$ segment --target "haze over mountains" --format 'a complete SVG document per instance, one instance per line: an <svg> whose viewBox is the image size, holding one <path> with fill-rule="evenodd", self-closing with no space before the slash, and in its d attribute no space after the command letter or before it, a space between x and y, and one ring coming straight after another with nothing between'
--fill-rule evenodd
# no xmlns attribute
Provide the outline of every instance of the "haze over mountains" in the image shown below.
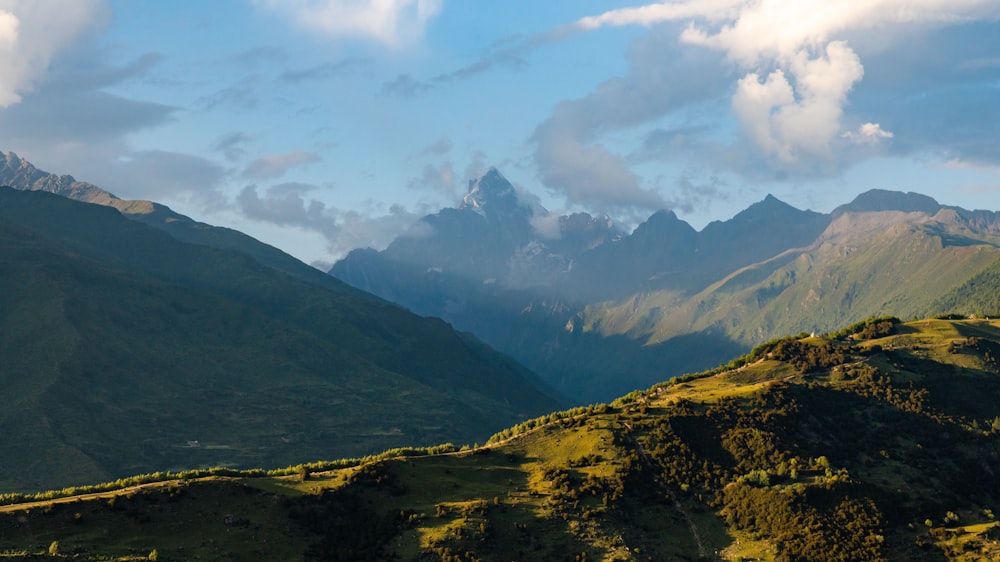
<svg viewBox="0 0 1000 562"><path fill-rule="evenodd" d="M383 251L357 249L333 266L331 275L425 315L439 316L513 356L579 402L602 401L680 374L709 368L765 340L788 333L825 331L881 313L913 318L945 311L939 302L999 258L1000 214L948 207L920 194L872 190L826 214L794 209L771 195L726 221L715 221L698 232L670 211L657 212L628 235L619 231L609 219L581 214L559 217L520 202L513 187L494 168L472 183L462 205L427 216Z"/></svg>
<svg viewBox="0 0 1000 562"><path fill-rule="evenodd" d="M241 233L195 222L153 202L126 201L67 176L47 175L10 153L0 171L0 199L0 375L6 400L0 412L0 491L33 490L155 472L86 490L72 489L32 496L0 496L0 558L31 559L47 549L86 560L183 559L285 560L428 559L619 559L772 558L776 560L997 559L997 437L1000 433L1000 321L949 317L905 322L879 314L991 316L1000 311L1000 219L996 213L943 206L923 195L874 190L826 214L796 209L770 196L733 217L696 231L669 211L658 212L628 235L606 217L557 216L521 203L516 190L494 169L472 184L460 207L429 215L382 252L359 249L334 266L333 273L424 314L438 315L520 358L578 402L608 399L628 389L662 383L614 401L518 421L559 408L559 394L525 367L437 318L427 318L341 282ZM481 440L495 430L488 447L404 449L366 459L331 460L393 447ZM770 339L779 334L838 329L854 318L870 318L833 333ZM704 363L716 369L663 382ZM727 364L719 365L763 338L771 340ZM235 469L311 463L272 472Z"/></svg>
<svg viewBox="0 0 1000 562"><path fill-rule="evenodd" d="M462 205L427 216L383 251L357 249L333 267L332 275L422 315L437 316L517 359L577 404L601 401L683 374L713 367L768 339L790 333L830 330L880 313L909 318L944 312L990 314L1000 307L993 282L1000 277L998 213L950 208L918 194L873 190L827 214L798 210L770 196L726 221L713 222L698 232L670 211L659 211L630 233L623 233L608 217L558 216L524 203L498 170L492 169L472 183ZM46 402L41 398L76 368L99 364L110 373L149 371L165 377L180 364L207 365L232 377L227 361L245 371L260 372L259 408L268 400L319 400L313 383L329 387L330 355L366 373L390 371L390 379L364 376L353 380L380 381L366 396L381 396L384 388L406 389L401 379L419 373L421 389L411 407L385 402L377 431L354 419L365 438L337 438L339 455L364 453L388 446L462 440L557 406L556 394L529 373L436 320L421 320L238 232L199 223L152 202L121 200L93 185L40 171L10 152L0 162L0 183L31 191L44 191L116 208L122 215L38 194L4 193L6 237L20 242L8 246L9 286L24 288L29 296L7 291L10 328L23 341L41 341L36 324L14 318L46 318L51 332L68 334L59 345L27 346L35 355L21 361L30 372L61 349L76 361L53 363L51 381L34 388L29 409ZM280 457L230 444L213 456L201 451L167 449L179 460L164 461L148 451L124 464L96 458L84 450L80 479L196 463L286 463L303 457ZM204 328L222 335L235 325L244 326L242 340L215 342L231 359L209 358L211 345L195 336ZM269 380L299 368L315 379L285 396L272 390ZM203 381L215 376L193 367L188 389L210 395ZM461 411L463 432L448 434L437 421ZM206 441L175 427L166 442ZM163 406L151 401L128 414L134 421ZM198 330L171 332L197 310ZM51 306L77 294L66 302L85 306L86 313ZM133 309L148 311L149 327L134 319ZM316 430L314 446L324 446L331 434ZM331 413L334 426L358 411ZM53 275L45 262L60 270L86 272L79 275ZM82 443L58 441L55 451ZM495 395L491 380L510 390ZM428 419L412 424L414 410ZM12 477L19 487L33 483ZM283 429L272 437L290 439Z"/></svg>

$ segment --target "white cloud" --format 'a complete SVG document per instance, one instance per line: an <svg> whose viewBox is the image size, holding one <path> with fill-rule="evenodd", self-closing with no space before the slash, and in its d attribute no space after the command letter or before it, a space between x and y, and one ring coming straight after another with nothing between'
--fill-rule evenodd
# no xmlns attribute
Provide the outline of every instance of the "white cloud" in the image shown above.
<svg viewBox="0 0 1000 562"><path fill-rule="evenodd" d="M766 154L784 163L815 157L829 159L831 142L839 136L871 142L886 137L873 130L841 133L841 119L849 92L865 73L861 61L844 39L851 32L876 30L899 24L945 25L999 17L995 0L865 0L832 2L824 0L684 0L613 10L575 22L577 29L592 30L605 26L650 25L668 22L687 23L679 38L683 43L701 46L722 52L744 72L732 100L732 106L745 134Z"/></svg>
<svg viewBox="0 0 1000 562"><path fill-rule="evenodd" d="M796 83L794 89L782 69L774 70L763 83L755 71L739 80L732 104L733 109L745 132L767 153L777 157L783 162L793 162L804 156L831 157L829 144L839 131L843 105L851 88L863 75L863 68L857 56L844 42L834 41L827 46L823 55L812 57L803 52L796 53L787 63Z"/></svg>
<svg viewBox="0 0 1000 562"><path fill-rule="evenodd" d="M877 144L884 140L893 138L894 134L881 128L878 123L868 123L861 124L856 131L848 131L842 134L842 137L846 138L855 144L868 145Z"/></svg>
<svg viewBox="0 0 1000 562"><path fill-rule="evenodd" d="M104 0L68 0L64 1L12 0L0 0L0 108L5 108L21 101L22 94L33 91L38 81L43 79L54 58L109 21L110 12Z"/></svg>
<svg viewBox="0 0 1000 562"><path fill-rule="evenodd" d="M413 42L422 36L426 24L440 12L443 0L253 0L254 4L283 14L298 26L330 38L351 37L367 37L394 48Z"/></svg>

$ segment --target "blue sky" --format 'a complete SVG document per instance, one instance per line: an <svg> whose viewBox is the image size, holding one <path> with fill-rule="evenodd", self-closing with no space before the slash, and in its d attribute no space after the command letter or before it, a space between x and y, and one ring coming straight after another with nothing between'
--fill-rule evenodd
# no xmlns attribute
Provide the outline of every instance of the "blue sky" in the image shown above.
<svg viewBox="0 0 1000 562"><path fill-rule="evenodd" d="M158 200L198 220L238 228L322 268L359 245L382 247L420 216L457 203L472 178L491 165L553 212L607 213L628 228L660 208L670 208L697 228L728 217L770 193L797 207L826 212L871 188L919 191L947 204L1000 211L1000 5L994 0L679 0L671 2L432 0L0 0L0 149L16 152L43 169L98 184L122 197Z"/></svg>

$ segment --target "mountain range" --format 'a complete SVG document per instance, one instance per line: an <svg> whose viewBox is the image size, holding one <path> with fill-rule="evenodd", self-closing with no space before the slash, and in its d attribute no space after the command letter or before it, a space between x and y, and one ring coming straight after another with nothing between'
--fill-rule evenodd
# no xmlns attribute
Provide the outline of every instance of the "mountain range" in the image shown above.
<svg viewBox="0 0 1000 562"><path fill-rule="evenodd" d="M580 214L557 216L521 200L512 185L494 168L471 183L462 204L425 217L382 251L357 249L332 266L331 275L422 314L440 317L514 357L578 403L604 401L637 388L721 363L764 341L788 333L825 331L875 315L889 314L910 318L948 312L997 313L990 291L976 290L973 279L1000 260L1000 213L947 207L921 194L871 190L827 214L799 210L770 195L726 221L711 222L699 232L667 210L657 212L630 233L624 233L608 218ZM965 296L960 300L950 297L955 290Z"/></svg>
<svg viewBox="0 0 1000 562"><path fill-rule="evenodd" d="M5 398L0 417L0 490L30 490L116 478L139 472L209 466L276 467L319 458L362 456L397 446L481 441L500 428L560 407L559 396L526 368L438 319L419 317L401 307L351 287L243 234L196 223L156 204L124 201L67 177L37 176L26 162L8 154L6 173L13 167L25 174L0 177L0 182L45 189L29 191L0 188L0 378ZM103 204L89 204L44 191L50 190Z"/></svg>
<svg viewBox="0 0 1000 562"><path fill-rule="evenodd" d="M996 460L1000 455L1000 320L990 319L1000 308L1000 222L997 213L947 207L918 194L874 190L827 214L798 210L770 196L733 217L697 230L665 210L627 234L606 217L556 216L530 204L494 169L472 183L461 205L426 217L382 252L358 250L334 266L333 273L401 304L349 286L241 233L198 223L155 203L121 200L95 186L42 171L7 153L0 179L0 216L0 385L0 559L27 560L57 556L85 560L555 560L995 560L1000 557ZM578 402L656 381L607 403L562 410L558 392L520 364L449 322L517 355ZM711 360L712 370L669 378ZM949 313L905 322L900 319L938 311Z"/></svg>

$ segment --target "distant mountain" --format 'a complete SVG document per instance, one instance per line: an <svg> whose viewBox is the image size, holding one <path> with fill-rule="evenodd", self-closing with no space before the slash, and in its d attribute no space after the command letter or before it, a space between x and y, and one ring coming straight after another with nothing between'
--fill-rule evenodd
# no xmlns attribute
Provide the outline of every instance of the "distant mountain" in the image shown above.
<svg viewBox="0 0 1000 562"><path fill-rule="evenodd" d="M178 240L228 250L235 250L248 255L263 264L316 284L336 288L336 283L331 284L328 276L282 251L235 230L201 223L175 212L168 207L151 201L121 199L99 187L90 183L78 181L70 175L58 175L39 170L28 161L11 152L5 154L0 151L0 185L28 191L45 191L75 200L112 207L127 217L165 231Z"/></svg>
<svg viewBox="0 0 1000 562"><path fill-rule="evenodd" d="M441 320L423 318L331 279L316 283L262 264L247 254L179 241L168 233L126 218L113 208L78 202L48 193L0 188L0 379L5 399L0 414L0 489L33 489L119 477L134 472L213 465L276 467L330 455L361 455L404 444L477 441L505 425L552 410L559 404L552 391L529 371L468 335L457 333Z"/></svg>
<svg viewBox="0 0 1000 562"><path fill-rule="evenodd" d="M838 330L835 337L780 338L726 366L625 396L615 402L551 414L497 433L487 446L464 451L411 451L365 462L319 463L277 476L214 471L201 478L148 477L153 483L105 493L63 497L7 498L0 510L0 550L39 558L55 539L63 556L81 560L140 559L155 550L165 560L494 560L498 561L603 560L947 561L1000 560L1000 522L996 517L1000 487L1000 321L926 319L904 323L884 317Z"/></svg>
<svg viewBox="0 0 1000 562"><path fill-rule="evenodd" d="M944 298L1000 258L1000 213L946 207L921 194L872 190L828 214L798 210L770 195L726 221L714 221L699 232L668 210L659 211L626 236L607 219L561 217L558 222L516 202L516 191L492 169L481 180L471 183L469 195L459 209L446 209L419 222L413 235L398 239L384 251L356 250L332 267L331 275L423 314L439 316L516 358L581 403L601 400L676 375L703 369L780 334L829 329L881 313L910 317L946 312ZM562 226L572 220L599 225L585 244ZM556 236L527 228L543 218L561 227ZM483 193L505 193L494 201Z"/></svg>

